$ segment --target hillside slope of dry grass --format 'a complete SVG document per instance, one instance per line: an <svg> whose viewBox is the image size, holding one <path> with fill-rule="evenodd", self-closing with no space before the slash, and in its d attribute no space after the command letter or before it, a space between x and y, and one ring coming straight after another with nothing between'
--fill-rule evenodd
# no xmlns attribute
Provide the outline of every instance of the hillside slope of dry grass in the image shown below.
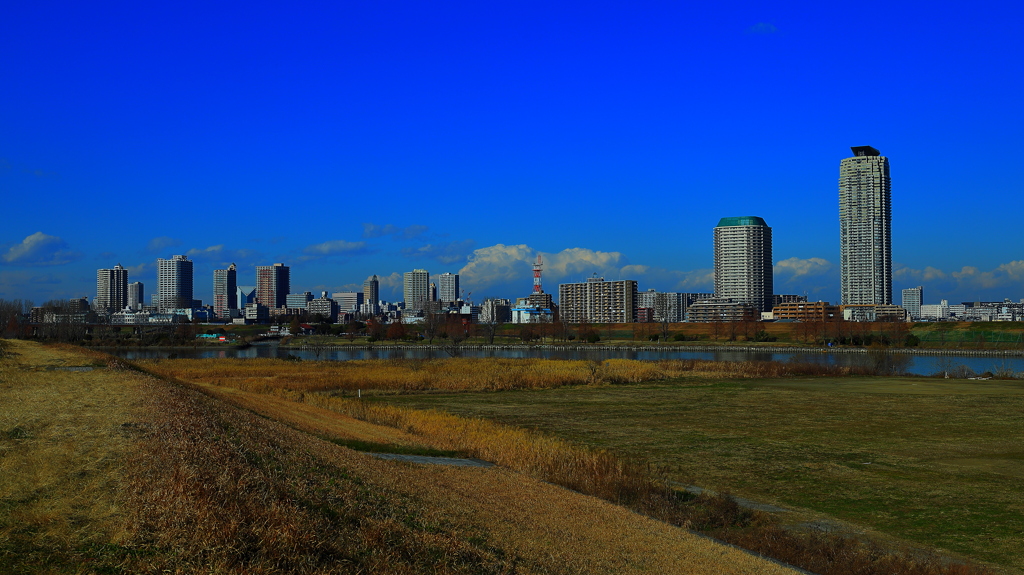
<svg viewBox="0 0 1024 575"><path fill-rule="evenodd" d="M124 364L100 355L15 341L12 356L0 360L0 573L130 573L183 572L236 573L786 573L790 570L601 501L503 469L455 469L379 460L338 446L302 431L189 389L124 368ZM403 435L333 415L276 404L278 417L304 421L318 434L401 440ZM93 367L88 371L66 371L66 367Z"/></svg>

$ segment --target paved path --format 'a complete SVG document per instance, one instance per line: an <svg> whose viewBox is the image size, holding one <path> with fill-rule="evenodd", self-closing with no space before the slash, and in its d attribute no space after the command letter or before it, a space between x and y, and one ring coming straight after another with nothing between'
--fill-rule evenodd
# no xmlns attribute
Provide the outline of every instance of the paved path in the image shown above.
<svg viewBox="0 0 1024 575"><path fill-rule="evenodd" d="M454 458L397 454L385 453L368 453L368 455L382 459L406 461L416 463L457 466L480 467L494 467L494 464L483 460L473 459Z"/></svg>

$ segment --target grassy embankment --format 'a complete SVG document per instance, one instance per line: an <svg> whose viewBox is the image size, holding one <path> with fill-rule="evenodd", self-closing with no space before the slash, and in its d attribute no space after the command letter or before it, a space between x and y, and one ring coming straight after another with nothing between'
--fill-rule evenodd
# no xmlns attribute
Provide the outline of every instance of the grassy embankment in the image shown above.
<svg viewBox="0 0 1024 575"><path fill-rule="evenodd" d="M872 377L709 382L700 386L684 381L587 389L553 389L537 393L389 395L390 405L441 409L465 417L483 417L506 424L538 429L574 441L627 453L642 453L674 480L732 492L744 497L819 512L888 535L1024 571L1024 385L1018 381L956 381L916 378L889 379ZM791 522L808 521L808 515L793 512Z"/></svg>
<svg viewBox="0 0 1024 575"><path fill-rule="evenodd" d="M320 363L265 360L184 360L141 362L146 368L218 389L301 401L403 429L432 447L466 452L542 478L633 507L645 513L705 531L747 547L754 548L821 573L911 573L970 572L971 568L932 562L898 558L844 538L784 531L758 514L736 517L717 500L688 504L670 495L645 466L576 445L606 442L602 432L617 438L619 453L642 453L653 444L671 443L678 426L663 433L654 414L665 413L664 396L596 424L591 433L570 435L565 431L589 419L595 403L615 413L618 400L606 400L599 394L616 392L643 396L652 386L608 386L603 384L676 377L689 378L689 383L670 383L669 388L704 389L708 381L747 376L776 377L798 370L812 371L823 369L817 366L679 361L649 363L615 360L599 363L542 360L457 360ZM338 393L358 388L393 391L434 390L428 394L389 396L389 401L415 402L487 415L474 402L507 407L494 413L509 422L535 424L547 417L564 420L563 427L543 420L547 428L579 442L575 444L478 419L467 420L443 414L416 411L337 397ZM691 465L685 474L675 470L675 477L708 486L728 487L727 483L708 484L717 477L702 478L701 465ZM437 390L550 388L546 391L440 395ZM557 388L580 383L598 384L591 387ZM673 464L681 453L670 451L666 457ZM723 426L736 426L736 419L720 421ZM847 372L839 368L828 368L839 374ZM687 403L687 409L697 409L697 404Z"/></svg>
<svg viewBox="0 0 1024 575"><path fill-rule="evenodd" d="M124 573L189 572L232 573L576 573L581 572L784 573L788 570L613 506L503 469L462 469L412 465L374 459L293 428L311 426L327 437L401 442L405 433L298 404L279 407L289 427L184 387L131 370L127 364L99 354L14 341L11 356L0 359L0 573ZM69 371L68 367L93 368L87 371Z"/></svg>

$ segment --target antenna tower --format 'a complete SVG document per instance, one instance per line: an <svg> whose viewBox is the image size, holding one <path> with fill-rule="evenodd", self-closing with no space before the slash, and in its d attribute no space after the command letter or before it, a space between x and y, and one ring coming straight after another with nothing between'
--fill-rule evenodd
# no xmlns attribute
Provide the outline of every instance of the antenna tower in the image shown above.
<svg viewBox="0 0 1024 575"><path fill-rule="evenodd" d="M538 254L536 263L533 266L533 293L538 294L543 293L541 281L542 267L542 256Z"/></svg>

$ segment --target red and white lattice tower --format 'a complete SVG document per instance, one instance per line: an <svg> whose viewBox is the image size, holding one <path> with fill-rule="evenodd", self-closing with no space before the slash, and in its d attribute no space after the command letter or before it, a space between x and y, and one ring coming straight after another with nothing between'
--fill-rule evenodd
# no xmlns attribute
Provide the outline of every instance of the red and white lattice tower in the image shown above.
<svg viewBox="0 0 1024 575"><path fill-rule="evenodd" d="M537 260L533 267L533 282L534 284L533 289L533 293L538 294L543 293L541 281L542 260L542 256L538 254Z"/></svg>

